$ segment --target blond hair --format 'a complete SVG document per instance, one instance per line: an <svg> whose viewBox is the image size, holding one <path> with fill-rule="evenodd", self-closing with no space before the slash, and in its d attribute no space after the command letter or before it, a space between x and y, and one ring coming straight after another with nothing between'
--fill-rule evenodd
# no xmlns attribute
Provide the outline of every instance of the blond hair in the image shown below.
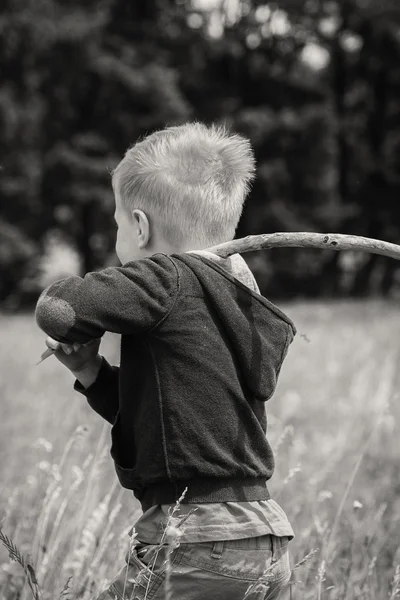
<svg viewBox="0 0 400 600"><path fill-rule="evenodd" d="M237 134L230 134L222 124L207 126L198 122L170 127L150 135L130 148L112 173L112 183L115 190L129 214L135 209L141 209L158 224L165 240L177 246L196 243L206 247L233 239L250 183L254 176L255 166L254 156L249 140Z"/></svg>

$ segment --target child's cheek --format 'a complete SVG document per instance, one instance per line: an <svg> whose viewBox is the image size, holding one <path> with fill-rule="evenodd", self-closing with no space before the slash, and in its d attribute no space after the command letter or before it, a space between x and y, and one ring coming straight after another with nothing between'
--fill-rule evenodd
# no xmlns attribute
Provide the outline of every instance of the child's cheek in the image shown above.
<svg viewBox="0 0 400 600"><path fill-rule="evenodd" d="M116 246L116 253L121 263L124 264L129 261L134 259L134 254L131 240L125 236L120 231L117 235Z"/></svg>
<svg viewBox="0 0 400 600"><path fill-rule="evenodd" d="M118 232L117 236L116 245L116 253L122 265L125 262L123 258L124 256L124 250L121 236Z"/></svg>

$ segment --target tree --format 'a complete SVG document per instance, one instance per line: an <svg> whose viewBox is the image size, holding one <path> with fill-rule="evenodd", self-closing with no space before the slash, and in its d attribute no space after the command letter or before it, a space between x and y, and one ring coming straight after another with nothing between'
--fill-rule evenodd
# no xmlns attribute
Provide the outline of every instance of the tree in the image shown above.
<svg viewBox="0 0 400 600"><path fill-rule="evenodd" d="M378 237L396 242L400 234L398 206L400 129L399 116L399 42L396 29L400 19L396 0L358 0L324 1L282 0L277 4L243 0L235 5L220 1L200 9L198 3L169 0L124 1L6 0L0 8L0 122L2 130L0 193L3 223L12 233L4 238L6 247L12 248L16 233L32 245L24 260L33 269L45 247L48 231L57 230L81 254L82 272L99 267L107 261L114 243L115 231L110 223L114 207L109 175L130 144L155 129L193 119L224 122L251 138L257 158L258 176L244 209L237 235L283 230L338 231ZM247 257L258 274L263 292L277 296L354 294L363 295L374 289L388 294L394 285L396 270L393 260L370 257L351 263L338 253L284 250ZM17 277L3 287L2 296L25 294Z"/></svg>

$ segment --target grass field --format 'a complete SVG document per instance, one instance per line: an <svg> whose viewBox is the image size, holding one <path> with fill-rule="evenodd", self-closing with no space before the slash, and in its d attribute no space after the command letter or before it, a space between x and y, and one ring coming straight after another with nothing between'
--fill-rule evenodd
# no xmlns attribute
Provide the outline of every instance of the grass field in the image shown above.
<svg viewBox="0 0 400 600"><path fill-rule="evenodd" d="M276 471L269 487L272 496L284 507L295 529L296 538L291 545L293 564L315 549L319 551L295 572L294 599L377 600L400 597L400 483L399 472L400 330L399 307L385 302L331 304L310 303L282 306L298 326L298 334L284 363L277 392L267 404L268 437L276 454ZM32 315L1 318L0 379L1 414L0 423L0 456L1 472L0 515L3 531L34 564L44 599L57 599L70 576L71 598L92 599L123 565L129 539L127 533L139 514L139 507L130 492L118 486L109 454L109 425L90 409L83 397L72 391L72 377L53 357L34 367L43 347L43 335L36 329ZM9 560L6 548L0 547L0 600L24 600L32 597L21 566ZM113 363L118 361L118 341L110 335L103 342L102 351Z"/></svg>

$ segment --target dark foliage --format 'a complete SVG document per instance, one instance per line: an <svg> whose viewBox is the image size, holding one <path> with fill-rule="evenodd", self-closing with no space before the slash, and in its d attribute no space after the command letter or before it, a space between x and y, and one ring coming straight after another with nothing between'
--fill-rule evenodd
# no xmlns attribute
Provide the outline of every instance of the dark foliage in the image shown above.
<svg viewBox="0 0 400 600"><path fill-rule="evenodd" d="M250 137L257 156L258 176L244 210L236 236L277 231L319 231L353 233L398 242L400 237L400 211L398 207L400 176L400 11L397 0L285 1L268 5L255 1L241 0L233 11L232 3L214 2L218 9L197 8L200 3L171 0L128 2L121 0L3 0L0 9L0 127L2 131L0 185L1 216L0 229L0 301L13 308L33 299L40 289L39 267L49 233L56 231L82 256L82 272L97 268L111 260L115 233L112 224L113 200L109 174L130 144L152 130L194 119L225 122ZM304 250L279 250L247 256L265 294L275 297L389 294L394 290L397 264L393 260L365 255L361 258Z"/></svg>

